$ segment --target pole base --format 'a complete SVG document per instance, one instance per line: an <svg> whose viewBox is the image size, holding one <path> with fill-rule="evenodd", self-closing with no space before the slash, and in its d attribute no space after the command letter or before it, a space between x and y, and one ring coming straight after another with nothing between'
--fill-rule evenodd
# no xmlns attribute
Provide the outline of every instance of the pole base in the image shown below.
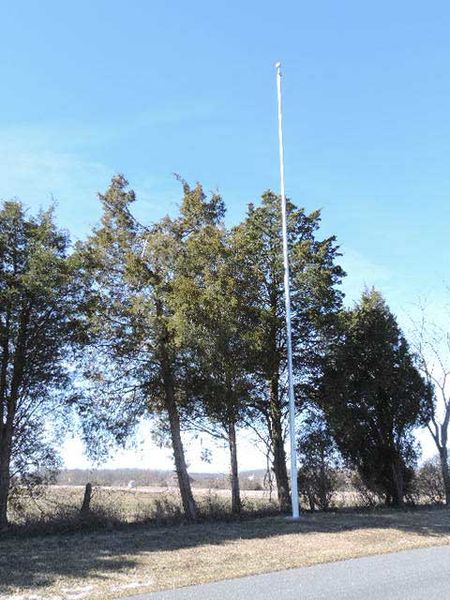
<svg viewBox="0 0 450 600"><path fill-rule="evenodd" d="M287 521L296 522L301 521L302 517L301 513L298 517L295 517L291 515L285 517L286 522Z"/></svg>

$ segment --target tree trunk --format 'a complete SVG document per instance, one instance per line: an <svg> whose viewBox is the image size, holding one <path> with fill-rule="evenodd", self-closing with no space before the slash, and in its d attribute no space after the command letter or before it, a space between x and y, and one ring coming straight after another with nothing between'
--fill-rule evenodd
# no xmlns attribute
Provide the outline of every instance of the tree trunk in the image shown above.
<svg viewBox="0 0 450 600"><path fill-rule="evenodd" d="M9 462L10 452L7 447L0 447L0 531L5 530L8 526L8 518L7 513L9 492L10 488L10 466ZM6 440L4 439L0 441L4 445Z"/></svg>
<svg viewBox="0 0 450 600"><path fill-rule="evenodd" d="M319 489L320 507L322 511L327 511L329 507L329 503L327 479L326 467L324 454L325 453L321 452L320 460L319 477Z"/></svg>
<svg viewBox="0 0 450 600"><path fill-rule="evenodd" d="M166 397L166 406L168 410L173 450L175 465L182 502L186 518L190 520L197 520L197 511L196 504L194 500L191 488L190 480L187 469L181 435L181 431L178 411L172 393Z"/></svg>
<svg viewBox="0 0 450 600"><path fill-rule="evenodd" d="M241 510L241 504L240 491L239 478L237 454L236 429L234 420L230 420L228 428L228 437L230 453L230 478L231 484L232 506L232 513L239 514Z"/></svg>
<svg viewBox="0 0 450 600"><path fill-rule="evenodd" d="M92 485L89 481L85 487L84 497L80 511L81 515L85 516L86 515L90 512L90 505L92 497Z"/></svg>
<svg viewBox="0 0 450 600"><path fill-rule="evenodd" d="M14 429L14 425L20 388L22 384L25 364L25 352L27 329L31 312L31 304L27 304L22 307L20 318L20 323L12 366L12 372L10 390L8 395L7 375L10 358L8 347L8 338L4 340L2 365L0 379L0 402L1 406L0 413L0 531L6 529L8 525L7 511L10 488L10 466ZM7 317L7 325L10 318Z"/></svg>
<svg viewBox="0 0 450 600"><path fill-rule="evenodd" d="M15 406L9 405L5 423L0 422L0 531L8 528L8 518L7 513L11 479L10 467L13 435L13 419Z"/></svg>
<svg viewBox="0 0 450 600"><path fill-rule="evenodd" d="M168 413L173 453L179 488L185 515L187 519L192 521L197 519L197 507L192 492L189 475L188 474L181 434L180 420L176 400L172 362L169 352L170 347L169 334L166 325L163 320L164 311L161 300L156 300L156 315L161 319L161 331L158 346L160 356L161 378L163 383L165 407Z"/></svg>
<svg viewBox="0 0 450 600"><path fill-rule="evenodd" d="M445 500L446 506L450 506L450 478L448 460L448 451L446 445L439 448L439 452L441 469L443 479L445 494Z"/></svg>
<svg viewBox="0 0 450 600"><path fill-rule="evenodd" d="M396 507L400 507L403 505L404 495L404 490L403 471L401 459L394 459L391 466L392 470L392 505Z"/></svg>
<svg viewBox="0 0 450 600"><path fill-rule="evenodd" d="M272 431L273 457L273 470L275 475L279 505L282 511L290 511L290 499L289 482L286 463L286 455L282 431L281 416L279 413L272 416Z"/></svg>
<svg viewBox="0 0 450 600"><path fill-rule="evenodd" d="M176 403L173 382L173 378L170 363L165 351L163 349L162 371L162 375L165 394L165 404L169 419L173 452L175 465L182 502L185 515L188 520L197 520L197 507L192 493L191 486L186 464L184 450L181 437L181 431L179 415Z"/></svg>
<svg viewBox="0 0 450 600"><path fill-rule="evenodd" d="M270 382L270 403L269 408L270 434L273 452L273 469L277 486L277 491L279 506L282 511L290 511L290 499L289 482L286 464L286 454L284 444L282 422L282 410L279 397L279 377L277 371Z"/></svg>

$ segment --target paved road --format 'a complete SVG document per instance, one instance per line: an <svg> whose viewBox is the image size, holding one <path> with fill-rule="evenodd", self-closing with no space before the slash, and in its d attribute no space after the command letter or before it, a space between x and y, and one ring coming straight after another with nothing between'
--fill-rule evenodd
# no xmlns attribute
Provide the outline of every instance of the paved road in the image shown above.
<svg viewBox="0 0 450 600"><path fill-rule="evenodd" d="M443 546L351 560L223 581L202 585L132 597L126 600L326 600L450 600L450 546Z"/></svg>

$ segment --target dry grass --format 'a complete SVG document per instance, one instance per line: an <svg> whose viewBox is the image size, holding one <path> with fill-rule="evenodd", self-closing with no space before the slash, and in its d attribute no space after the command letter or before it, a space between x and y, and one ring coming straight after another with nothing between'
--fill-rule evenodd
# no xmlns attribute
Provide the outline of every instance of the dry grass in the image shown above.
<svg viewBox="0 0 450 600"><path fill-rule="evenodd" d="M130 490L126 488L94 487L89 518L80 519L80 512L84 491L83 486L52 486L43 489L41 494L34 499L25 494L17 509L11 510L9 517L15 533L25 535L51 533L65 533L82 529L97 529L118 527L128 524L153 525L173 524L184 520L181 500L178 490L173 488L142 488ZM229 490L217 490L195 489L195 495L202 520L231 520L231 502ZM279 513L277 504L263 492L248 491L242 493L243 517L272 516Z"/></svg>
<svg viewBox="0 0 450 600"><path fill-rule="evenodd" d="M231 523L208 523L160 528L139 528L135 526L116 531L27 538L8 538L0 542L0 598L11 600L65 599L70 600L115 598L132 594L263 572L419 547L450 543L450 513L445 509L421 509L407 512L381 510L377 512L305 515L300 522L294 523L278 517Z"/></svg>
<svg viewBox="0 0 450 600"><path fill-rule="evenodd" d="M94 486L91 506L94 513L110 515L112 521L126 523L147 522L161 513L161 504L174 511L178 508L181 514L181 502L178 489L174 487L140 487L135 489ZM59 515L63 517L71 513L78 513L83 500L84 486L66 486L58 485L44 488L39 496L34 500L25 495L20 510L11 510L10 521L15 525L39 525L37 529L45 530L45 524L53 520ZM268 491L255 490L242 490L241 495L244 506L250 511L264 512L268 515L277 511L276 493L271 496ZM212 504L226 512L230 509L230 491L226 489L212 489L194 488L194 494L199 505L207 512L212 510ZM333 508L363 508L363 503L355 491L343 491L335 494Z"/></svg>

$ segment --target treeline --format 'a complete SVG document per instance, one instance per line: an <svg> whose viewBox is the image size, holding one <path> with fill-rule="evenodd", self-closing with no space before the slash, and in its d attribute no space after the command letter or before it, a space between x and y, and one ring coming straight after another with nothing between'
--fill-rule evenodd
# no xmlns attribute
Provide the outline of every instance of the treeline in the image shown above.
<svg viewBox="0 0 450 600"><path fill-rule="evenodd" d="M173 476L173 472L161 470L152 470L128 468L114 469L60 469L54 482L58 485L67 486L84 486L88 483L98 486L111 487L115 486L122 487L128 487L131 481L135 486L143 487L146 486L167 486Z"/></svg>
<svg viewBox="0 0 450 600"><path fill-rule="evenodd" d="M172 470L154 470L134 468L107 469L99 468L97 469L61 469L58 473L54 483L64 486L84 486L89 482L96 486L109 487L166 487L170 488L177 484ZM229 483L229 476L224 473L190 473L191 483L193 487L205 489L225 489ZM246 489L264 489L264 483L265 471L261 469L254 471L245 471L240 473L240 486Z"/></svg>
<svg viewBox="0 0 450 600"><path fill-rule="evenodd" d="M179 489L186 518L197 519L197 509L185 457L181 431L206 432L228 443L233 512L240 512L238 430L250 428L265 447L282 511L289 510L290 495L285 446L286 411L286 346L279 197L268 190L258 205L250 205L242 222L230 228L225 225L225 205L219 194L206 195L200 185L193 187L181 180L183 195L177 214L151 223L138 221L133 210L136 197L123 176L115 176L101 198L102 220L84 240L71 247L67 232L57 229L52 209L31 217L19 202L4 202L0 214L0 527L7 526L7 508L17 483L23 486L58 469L57 446L74 413L79 416L88 454L99 458L112 444L125 442L145 415L152 418L159 441L172 447ZM335 237L321 237L319 210L309 214L289 201L288 216L296 406L300 436L299 451L303 464L300 477L317 477L325 482L328 465L341 461L357 471L364 485L392 505L401 505L411 485L418 451L411 432L434 417L433 382L417 370L420 366L381 295L375 290L365 291L356 307L345 310L340 285L345 274L339 263L340 254Z"/></svg>

